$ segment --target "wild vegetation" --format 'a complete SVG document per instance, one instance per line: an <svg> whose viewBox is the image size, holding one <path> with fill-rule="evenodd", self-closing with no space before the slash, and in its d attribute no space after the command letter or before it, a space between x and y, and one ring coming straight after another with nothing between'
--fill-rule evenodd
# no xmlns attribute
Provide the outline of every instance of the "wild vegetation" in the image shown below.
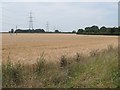
<svg viewBox="0 0 120 90"><path fill-rule="evenodd" d="M61 56L58 63L46 62L46 61L43 54L37 59L36 63L32 64L26 64L18 62L17 64L12 63L10 57L8 57L8 61L7 63L3 63L2 67L3 79L3 87L33 87L38 88L36 87L45 88L119 88L120 85L119 84L120 76L118 68L118 48L113 48L112 46L108 46L108 48L100 51L96 50L91 51L88 55L78 53L77 52L75 56L71 57L67 57L64 55Z"/></svg>

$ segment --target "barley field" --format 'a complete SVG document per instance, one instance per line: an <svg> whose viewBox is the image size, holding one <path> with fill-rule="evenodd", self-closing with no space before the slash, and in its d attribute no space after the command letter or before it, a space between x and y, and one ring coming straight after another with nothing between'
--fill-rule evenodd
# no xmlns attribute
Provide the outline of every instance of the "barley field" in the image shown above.
<svg viewBox="0 0 120 90"><path fill-rule="evenodd" d="M120 82L118 67L118 37L116 36L96 36L88 35L90 36L85 35L65 34L12 34L3 34L2 37L3 41L2 42L2 62L3 60L2 67L2 84L3 88L36 88L118 88L120 87L119 80Z"/></svg>
<svg viewBox="0 0 120 90"><path fill-rule="evenodd" d="M107 48L107 46L111 45L115 47L118 45L118 37L116 36L106 36L86 35L67 34L16 34L2 34L2 58L3 62L6 62L9 57L11 61L14 62L14 63L19 61L24 63L31 64L35 63L38 57L39 58L43 53L45 58L49 63L49 61L51 62L58 61L61 55L69 56L73 56L77 53L89 54L92 50L101 50L105 48Z"/></svg>

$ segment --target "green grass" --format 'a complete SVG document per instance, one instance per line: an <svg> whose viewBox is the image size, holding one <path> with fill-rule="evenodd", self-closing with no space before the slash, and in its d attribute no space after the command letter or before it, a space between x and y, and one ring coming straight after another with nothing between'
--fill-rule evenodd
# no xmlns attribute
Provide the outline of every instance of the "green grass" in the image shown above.
<svg viewBox="0 0 120 90"><path fill-rule="evenodd" d="M0 84L2 81L2 67L0 65Z"/></svg>
<svg viewBox="0 0 120 90"><path fill-rule="evenodd" d="M47 63L46 64L43 53L41 56L34 65L25 65L18 62L19 63L14 65L12 64L14 63L10 62L10 58L8 58L8 63L2 65L2 73L3 83L3 87L34 87L39 88L37 87L44 88L117 88L120 86L118 82L119 79L120 81L118 66L118 52L117 48L113 48L112 46L108 46L108 48L104 50L100 51L97 50L91 51L89 55L87 56L82 54L76 53L77 54L73 57L71 57L61 56L59 63Z"/></svg>

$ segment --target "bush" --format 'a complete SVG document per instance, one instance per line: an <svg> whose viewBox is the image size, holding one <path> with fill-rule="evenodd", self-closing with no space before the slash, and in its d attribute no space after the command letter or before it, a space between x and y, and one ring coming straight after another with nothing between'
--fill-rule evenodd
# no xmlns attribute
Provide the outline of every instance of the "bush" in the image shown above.
<svg viewBox="0 0 120 90"><path fill-rule="evenodd" d="M44 52L39 59L38 57L38 59L35 65L35 71L39 76L39 74L43 74L45 71L45 67L46 65L44 57Z"/></svg>
<svg viewBox="0 0 120 90"><path fill-rule="evenodd" d="M18 62L17 64L13 65L14 64L10 62L12 61L8 60L7 64L3 64L2 68L3 78L3 84L4 82L3 86L8 87L13 87L21 84L24 80L24 67Z"/></svg>
<svg viewBox="0 0 120 90"><path fill-rule="evenodd" d="M62 68L67 66L67 58L63 55L62 57L61 55L60 62L60 67L62 67Z"/></svg>
<svg viewBox="0 0 120 90"><path fill-rule="evenodd" d="M90 51L90 56L94 57L95 56L99 54L99 50L97 49L98 50L94 50Z"/></svg>

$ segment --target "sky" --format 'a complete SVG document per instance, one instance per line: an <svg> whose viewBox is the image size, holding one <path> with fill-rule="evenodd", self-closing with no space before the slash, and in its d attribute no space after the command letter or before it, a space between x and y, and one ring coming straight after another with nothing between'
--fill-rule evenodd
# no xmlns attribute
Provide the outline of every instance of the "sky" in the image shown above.
<svg viewBox="0 0 120 90"><path fill-rule="evenodd" d="M117 0L113 1L115 2L109 1L103 2L93 1L89 2L86 0L83 2L78 2L78 0L71 2L74 0L65 0L64 2L59 0L53 0L50 2L49 2L46 0L43 2L38 2L38 0L35 0L33 3L32 0L21 0L21 2L20 2L16 0L3 0L5 1L1 3L2 13L2 17L0 17L0 20L2 20L2 31L8 31L13 28L13 29L19 28L23 29L21 28L28 29L29 27L29 13L32 12L33 20L33 27L36 28L41 28L46 30L46 24L48 21L49 27L49 31L53 31L56 29L60 30L61 31L71 31L76 30L76 31L80 28L91 27L89 26L96 25L100 27L104 26L109 27L113 27L118 26L118 4Z"/></svg>

